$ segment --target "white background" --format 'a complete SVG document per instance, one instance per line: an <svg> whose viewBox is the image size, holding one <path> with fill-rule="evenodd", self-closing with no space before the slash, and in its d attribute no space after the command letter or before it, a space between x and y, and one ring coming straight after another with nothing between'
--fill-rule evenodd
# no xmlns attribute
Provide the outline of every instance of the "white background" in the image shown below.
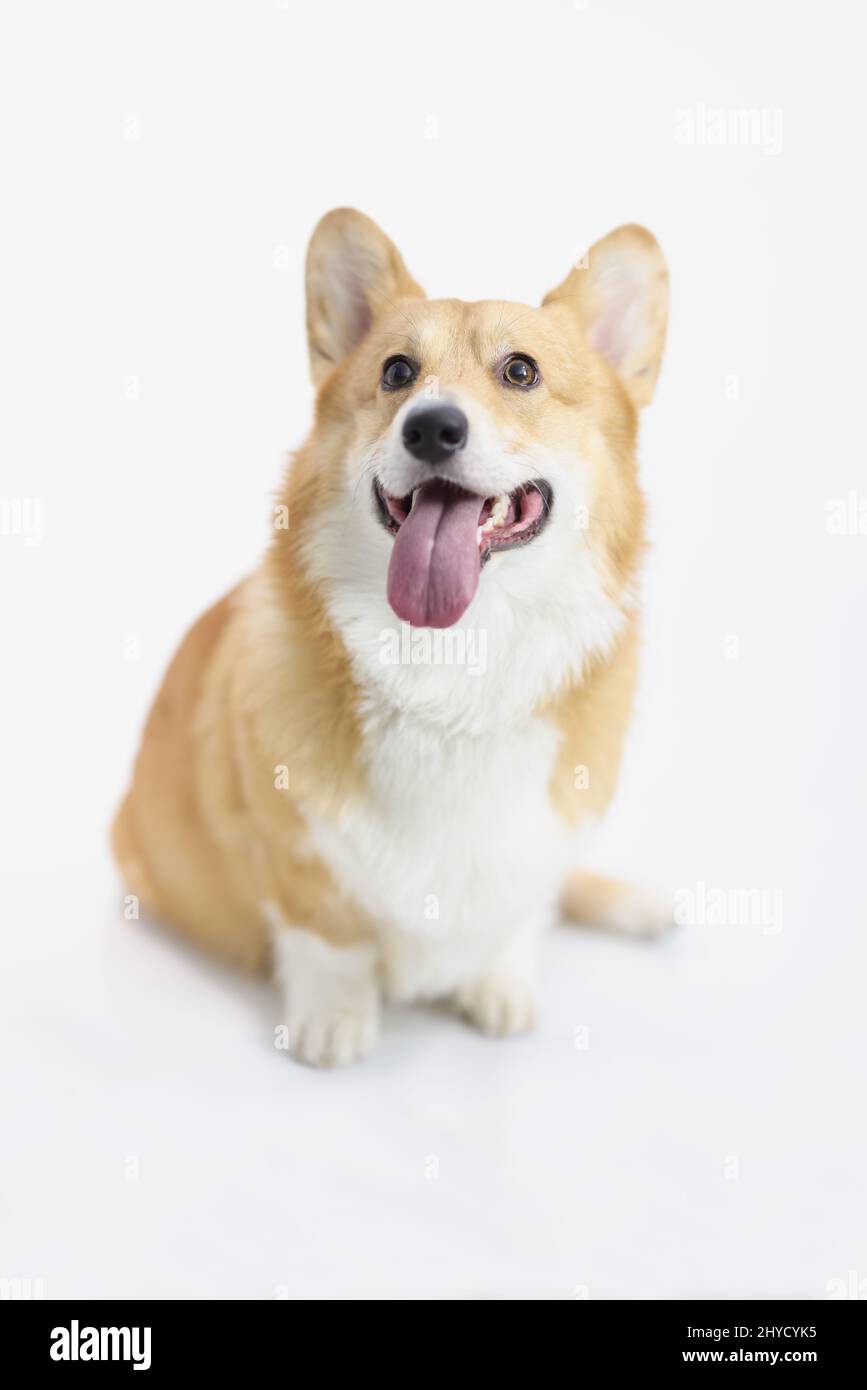
<svg viewBox="0 0 867 1390"><path fill-rule="evenodd" d="M2 44L3 236L2 497L42 502L43 535L1 534L2 672L0 1278L42 1279L46 1295L523 1297L828 1296L834 1280L867 1279L864 1104L865 832L865 535L828 533L828 504L864 484L863 7L854 3L506 0L434 4L148 3L6 6ZM285 450L301 442L312 418L303 333L302 262L308 232L325 209L357 205L382 223L430 294L539 301L583 247L621 221L642 221L658 235L671 265L673 308L667 360L641 443L652 521L643 688L618 798L601 834L593 864L674 891L698 885L782 892L782 931L741 924L687 928L661 946L635 946L565 928L549 940L540 1031L527 1041L489 1042L434 1010L391 1010L379 1052L361 1067L328 1076L301 1069L272 1048L275 996L204 961L151 923L126 923L105 837L148 706L173 647L196 614L257 563ZM706 107L782 120L782 145L679 142L678 121Z"/></svg>

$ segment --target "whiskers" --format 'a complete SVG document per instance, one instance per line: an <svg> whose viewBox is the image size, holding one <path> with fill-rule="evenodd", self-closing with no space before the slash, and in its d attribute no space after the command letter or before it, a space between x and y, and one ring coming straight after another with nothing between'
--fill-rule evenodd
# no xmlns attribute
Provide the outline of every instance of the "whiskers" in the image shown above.
<svg viewBox="0 0 867 1390"><path fill-rule="evenodd" d="M364 457L359 475L352 489L351 500L351 509L355 509L358 504L360 490L363 484L368 484L368 491L372 488L376 475L377 466L380 460L380 452L377 444Z"/></svg>
<svg viewBox="0 0 867 1390"><path fill-rule="evenodd" d="M531 480L523 486L527 488L531 488L537 492L541 498L544 510L550 514L551 506L550 499L542 488L540 488L537 482Z"/></svg>
<svg viewBox="0 0 867 1390"><path fill-rule="evenodd" d="M360 470L357 477L348 492L348 504L338 536L339 545L344 545L349 529L357 523L358 517L364 506L373 506L370 497L376 477L377 467L380 461L380 450L378 445L374 445L362 456Z"/></svg>

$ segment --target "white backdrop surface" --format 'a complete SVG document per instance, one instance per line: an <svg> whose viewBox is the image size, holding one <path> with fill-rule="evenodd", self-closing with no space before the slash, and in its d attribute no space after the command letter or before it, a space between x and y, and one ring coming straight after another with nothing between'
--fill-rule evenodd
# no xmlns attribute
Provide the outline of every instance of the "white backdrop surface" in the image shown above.
<svg viewBox="0 0 867 1390"><path fill-rule="evenodd" d="M821 1298L867 1280L864 1095L865 835L865 500L863 413L863 7L622 0L393 4L143 3L8 6L0 45L4 202L2 281L0 819L2 1102L0 1277L41 1280L46 1296L572 1298L776 1295ZM642 460L654 541L645 571L645 655L640 701L617 802L600 833L592 864L671 891L763 890L780 910L773 923L688 927L660 946L637 946L566 928L548 942L540 1032L525 1041L489 1042L434 1010L391 1010L379 1052L341 1074L311 1074L273 1050L274 995L209 964L149 923L125 923L105 833L161 672L187 624L257 561L285 451L310 428L301 274L306 236L327 207L360 206L384 226L430 294L539 300L586 245L621 221L643 221L660 239L672 268L673 316L659 393L644 422Z"/></svg>

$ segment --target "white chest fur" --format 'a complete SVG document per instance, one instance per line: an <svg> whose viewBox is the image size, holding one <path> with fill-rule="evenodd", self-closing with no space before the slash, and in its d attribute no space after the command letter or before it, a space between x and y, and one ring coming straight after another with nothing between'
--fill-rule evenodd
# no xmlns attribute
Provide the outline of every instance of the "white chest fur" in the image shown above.
<svg viewBox="0 0 867 1390"><path fill-rule="evenodd" d="M575 864L575 837L552 809L548 785L557 748L557 731L537 717L499 734L450 734L411 715L381 711L368 714L363 737L369 791L362 805L342 816L339 825L311 821L316 848L335 874L379 926L388 990L393 997L439 996L480 972L511 935L528 927L542 926L553 916L565 873Z"/></svg>

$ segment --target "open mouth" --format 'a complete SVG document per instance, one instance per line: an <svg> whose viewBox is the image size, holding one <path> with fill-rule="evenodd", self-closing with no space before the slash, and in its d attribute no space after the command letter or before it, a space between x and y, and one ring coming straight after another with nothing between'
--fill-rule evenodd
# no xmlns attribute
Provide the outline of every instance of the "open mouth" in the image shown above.
<svg viewBox="0 0 867 1390"><path fill-rule="evenodd" d="M527 543L540 533L547 521L553 495L551 486L542 478L521 486L510 493L505 493L483 499L443 480L439 480L442 487L458 496L473 498L479 505L476 539L483 564L492 552ZM374 490L380 516L389 531L396 534L408 517L421 488L403 498L392 497L375 481Z"/></svg>
<svg viewBox="0 0 867 1390"><path fill-rule="evenodd" d="M374 494L380 519L396 539L389 567L388 599L396 615L415 626L449 627L463 614L476 592L481 568L494 552L527 544L538 536L548 520L554 493L545 479L532 480L508 493L483 498L443 479L432 479L401 499L388 494L376 480Z"/></svg>

